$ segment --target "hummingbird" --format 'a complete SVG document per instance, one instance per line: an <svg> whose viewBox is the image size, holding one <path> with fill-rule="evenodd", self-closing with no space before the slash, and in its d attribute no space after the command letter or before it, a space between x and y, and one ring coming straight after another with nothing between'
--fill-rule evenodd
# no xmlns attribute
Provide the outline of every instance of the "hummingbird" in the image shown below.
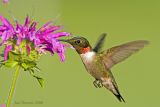
<svg viewBox="0 0 160 107"><path fill-rule="evenodd" d="M122 97L118 88L118 86L111 71L111 68L118 63L123 61L130 56L135 53L142 49L145 45L149 44L149 42L145 40L139 40L130 42L116 46L113 47L109 49L102 51L101 50L103 44L107 34L106 33L102 33L104 34L101 34L94 48L92 48L89 42L86 38L78 36L67 40L63 39L59 40L60 41L66 42L72 45L72 46L77 52L79 54L82 61L88 73L96 79L93 82L93 83L96 88L100 88L104 86L107 89L115 95L117 99L121 102L125 102L124 98Z"/></svg>

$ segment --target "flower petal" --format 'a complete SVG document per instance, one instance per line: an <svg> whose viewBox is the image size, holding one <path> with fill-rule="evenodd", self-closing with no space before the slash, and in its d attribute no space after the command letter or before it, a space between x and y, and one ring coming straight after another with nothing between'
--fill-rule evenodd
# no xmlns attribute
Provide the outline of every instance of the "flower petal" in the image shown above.
<svg viewBox="0 0 160 107"><path fill-rule="evenodd" d="M0 105L0 107L7 107L5 106L7 105L4 104Z"/></svg>
<svg viewBox="0 0 160 107"><path fill-rule="evenodd" d="M2 42L0 45L3 45L8 43L8 41L13 42L13 44L19 46L24 40L27 41L26 43L26 47L28 55L30 54L31 50L35 50L39 53L44 53L48 52L52 54L57 53L62 61L66 60L65 59L65 55L64 54L65 52L64 45L58 41L56 40L59 38L65 36L70 36L71 34L67 32L56 32L61 29L62 29L62 26L52 25L53 21L50 21L45 24L41 27L40 27L38 31L36 30L37 22L33 21L31 24L28 16L27 16L23 25L19 24L17 20L15 20L16 25L15 28L10 24L10 22L1 15L0 16L0 20L2 23L0 26L0 36L2 40ZM10 45L8 44L5 49L4 56L4 60L7 60L8 54L12 49L12 45ZM20 49L17 51L21 51L21 48L17 48ZM28 43L30 44L28 46L27 42Z"/></svg>
<svg viewBox="0 0 160 107"><path fill-rule="evenodd" d="M8 45L5 47L4 54L4 60L7 60L8 59L8 55L9 53L12 49L12 45Z"/></svg>
<svg viewBox="0 0 160 107"><path fill-rule="evenodd" d="M3 0L3 3L6 4L10 1L8 0Z"/></svg>
<svg viewBox="0 0 160 107"><path fill-rule="evenodd" d="M9 23L10 22L6 19L1 15L0 14L0 19L2 23L6 26L11 29L13 29L13 26Z"/></svg>
<svg viewBox="0 0 160 107"><path fill-rule="evenodd" d="M24 26L28 27L29 21L29 17L27 15Z"/></svg>
<svg viewBox="0 0 160 107"><path fill-rule="evenodd" d="M59 56L61 61L64 62L65 61L65 57L64 53L58 53Z"/></svg>
<svg viewBox="0 0 160 107"><path fill-rule="evenodd" d="M31 48L27 43L26 47L28 54L29 56L30 54Z"/></svg>
<svg viewBox="0 0 160 107"><path fill-rule="evenodd" d="M54 37L52 38L57 38L65 36L70 36L71 34L67 32L58 32L58 33L51 35Z"/></svg>

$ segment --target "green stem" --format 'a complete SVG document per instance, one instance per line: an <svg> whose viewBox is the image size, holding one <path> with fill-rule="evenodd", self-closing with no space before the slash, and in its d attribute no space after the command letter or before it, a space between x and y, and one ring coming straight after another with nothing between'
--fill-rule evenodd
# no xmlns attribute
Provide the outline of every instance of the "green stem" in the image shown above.
<svg viewBox="0 0 160 107"><path fill-rule="evenodd" d="M12 83L9 94L6 105L6 107L10 107L11 102L15 88L16 82L19 74L20 68L20 66L17 66L16 71L14 73Z"/></svg>

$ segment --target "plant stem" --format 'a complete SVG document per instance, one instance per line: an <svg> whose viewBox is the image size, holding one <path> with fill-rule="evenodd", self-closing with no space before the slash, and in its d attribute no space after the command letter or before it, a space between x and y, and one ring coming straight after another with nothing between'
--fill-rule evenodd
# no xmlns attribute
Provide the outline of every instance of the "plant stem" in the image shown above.
<svg viewBox="0 0 160 107"><path fill-rule="evenodd" d="M14 73L11 86L9 94L6 105L6 107L10 107L11 102L14 92L17 79L19 74L20 68L20 66L18 65L15 72Z"/></svg>

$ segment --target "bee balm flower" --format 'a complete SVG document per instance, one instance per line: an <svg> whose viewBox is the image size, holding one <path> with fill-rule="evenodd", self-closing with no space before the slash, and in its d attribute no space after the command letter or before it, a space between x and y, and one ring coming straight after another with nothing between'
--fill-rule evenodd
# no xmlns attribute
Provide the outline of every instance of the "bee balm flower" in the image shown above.
<svg viewBox="0 0 160 107"><path fill-rule="evenodd" d="M3 3L6 4L10 1L8 0L2 0Z"/></svg>
<svg viewBox="0 0 160 107"><path fill-rule="evenodd" d="M63 28L60 26L53 25L52 22L49 22L42 26L40 29L36 30L37 22L31 22L29 18L27 16L24 25L19 24L17 20L16 22L16 26L14 28L13 26L10 22L1 15L0 16L0 20L2 23L2 25L0 25L0 36L2 40L1 45L5 45L6 47L4 53L4 60L7 60L8 55L9 51L11 51L21 55L23 50L24 52L27 47L27 51L32 51L32 50L37 51L37 54L41 54L46 52L50 52L52 54L57 53L60 57L61 61L63 61L65 60L64 55L65 50L64 49L64 45L60 43L57 39L58 39L63 36L70 36L70 33L64 32L56 32L61 29ZM23 45L25 45L25 47L20 47ZM12 49L10 48L13 47ZM29 53L31 52L27 52Z"/></svg>
<svg viewBox="0 0 160 107"><path fill-rule="evenodd" d="M6 107L10 107L11 99L12 98L16 82L20 69L21 68L26 71L29 71L31 75L37 79L41 86L43 86L43 79L35 74L34 71L39 70L37 66L36 62L40 56L47 52L51 53L52 55L56 53L58 54L62 62L63 61L65 60L65 48L64 50L65 45L59 42L58 39L61 37L66 36L70 36L70 33L66 32L58 31L62 29L62 27L60 26L53 25L51 21L45 24L40 28L37 31L37 22L33 21L33 23L27 16L24 23L25 24L19 24L17 20L15 22L15 26L11 24L8 20L1 15L0 16L0 23L1 21L0 28L0 36L1 40L0 45L5 47L3 55L3 59L0 63L0 64L5 66L8 67L16 67L16 71L14 73L11 87L10 91L6 105Z"/></svg>

